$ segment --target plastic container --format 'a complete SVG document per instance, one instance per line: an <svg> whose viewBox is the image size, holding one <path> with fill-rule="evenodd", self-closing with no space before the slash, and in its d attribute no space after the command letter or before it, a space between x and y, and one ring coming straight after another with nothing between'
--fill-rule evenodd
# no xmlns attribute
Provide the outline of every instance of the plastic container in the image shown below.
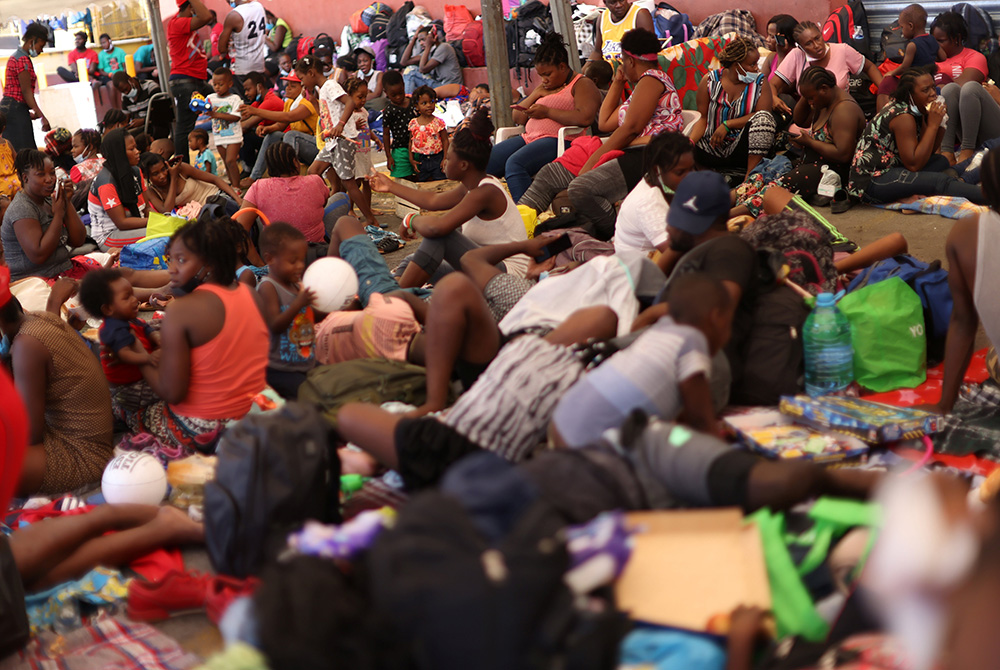
<svg viewBox="0 0 1000 670"><path fill-rule="evenodd" d="M816 397L840 391L849 386L853 380L853 351L849 321L836 307L837 297L829 293L820 293L816 299L816 306L806 319L803 336L805 364L805 390L809 396Z"/></svg>

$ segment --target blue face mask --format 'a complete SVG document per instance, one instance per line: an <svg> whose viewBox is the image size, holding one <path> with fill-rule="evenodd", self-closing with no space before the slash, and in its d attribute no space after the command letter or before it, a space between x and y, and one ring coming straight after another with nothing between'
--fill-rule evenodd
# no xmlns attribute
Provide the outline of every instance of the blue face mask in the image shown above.
<svg viewBox="0 0 1000 670"><path fill-rule="evenodd" d="M0 357L6 357L10 355L11 340L8 335L4 334L0 340Z"/></svg>
<svg viewBox="0 0 1000 670"><path fill-rule="evenodd" d="M34 58L39 56L39 52L35 49L30 47L27 53L28 53L29 57Z"/></svg>
<svg viewBox="0 0 1000 670"><path fill-rule="evenodd" d="M742 74L738 74L738 79L741 83L748 84L753 84L757 79L760 73L746 71L744 70ZM741 71L743 69L740 65Z"/></svg>
<svg viewBox="0 0 1000 670"><path fill-rule="evenodd" d="M275 25L274 23L266 23L266 30L269 31L273 30L273 29Z"/></svg>
<svg viewBox="0 0 1000 670"><path fill-rule="evenodd" d="M909 110L912 114L918 117L922 117L922 111L914 102L911 95L910 99Z"/></svg>

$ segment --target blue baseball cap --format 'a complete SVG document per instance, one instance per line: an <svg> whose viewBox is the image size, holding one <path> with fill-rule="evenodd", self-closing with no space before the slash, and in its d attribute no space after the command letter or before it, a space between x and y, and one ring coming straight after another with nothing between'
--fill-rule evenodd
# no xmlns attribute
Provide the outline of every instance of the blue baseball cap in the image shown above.
<svg viewBox="0 0 1000 670"><path fill-rule="evenodd" d="M722 175L713 171L696 171L688 174L677 187L669 209L667 219L668 225L694 235L699 235L707 231L715 221L731 210L730 191L726 182Z"/></svg>

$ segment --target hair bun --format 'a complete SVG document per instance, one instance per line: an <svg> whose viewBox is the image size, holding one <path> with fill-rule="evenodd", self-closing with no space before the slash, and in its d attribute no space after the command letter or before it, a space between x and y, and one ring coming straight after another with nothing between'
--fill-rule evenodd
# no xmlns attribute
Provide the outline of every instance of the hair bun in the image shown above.
<svg viewBox="0 0 1000 670"><path fill-rule="evenodd" d="M495 129L490 117L490 113L488 109L484 107L480 107L472 116L469 121L467 128L477 140L484 141L489 141Z"/></svg>

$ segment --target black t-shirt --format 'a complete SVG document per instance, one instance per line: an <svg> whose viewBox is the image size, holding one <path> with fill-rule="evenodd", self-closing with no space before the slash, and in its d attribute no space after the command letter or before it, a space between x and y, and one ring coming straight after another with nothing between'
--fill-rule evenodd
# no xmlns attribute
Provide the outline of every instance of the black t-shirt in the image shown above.
<svg viewBox="0 0 1000 670"><path fill-rule="evenodd" d="M409 121L417 116L416 111L412 103L407 107L399 107L391 103L387 104L383 113L383 121L384 127L390 131L391 139L391 144L390 149L403 148L408 148L410 139L410 133L408 127Z"/></svg>
<svg viewBox="0 0 1000 670"><path fill-rule="evenodd" d="M740 302L735 312L732 327L732 337L726 348L726 354L734 370L742 368L738 354L752 326L752 312L759 284L757 254L750 244L736 235L727 234L703 243L686 254L679 261L666 285L675 277L688 272L703 272L720 281L728 281L738 285L742 291Z"/></svg>

